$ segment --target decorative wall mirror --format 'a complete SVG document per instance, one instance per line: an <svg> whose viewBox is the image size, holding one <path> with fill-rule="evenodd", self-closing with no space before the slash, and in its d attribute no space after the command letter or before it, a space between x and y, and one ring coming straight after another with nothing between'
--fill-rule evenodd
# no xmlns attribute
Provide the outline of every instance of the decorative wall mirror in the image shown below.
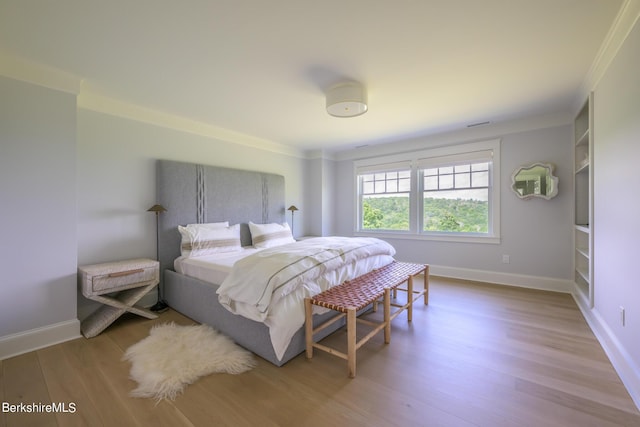
<svg viewBox="0 0 640 427"><path fill-rule="evenodd" d="M551 164L539 163L535 163L529 166L523 166L514 171L512 175L512 189L520 198L525 199L533 197L539 197L548 200L554 197L558 194L558 178L553 175L553 167Z"/></svg>

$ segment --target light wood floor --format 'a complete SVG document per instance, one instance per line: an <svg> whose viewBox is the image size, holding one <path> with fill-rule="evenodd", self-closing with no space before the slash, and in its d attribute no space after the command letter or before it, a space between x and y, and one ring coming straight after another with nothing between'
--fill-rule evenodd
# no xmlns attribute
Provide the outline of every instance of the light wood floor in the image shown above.
<svg viewBox="0 0 640 427"><path fill-rule="evenodd" d="M20 413L0 413L0 426L226 426L519 426L640 426L640 414L570 296L562 294L433 278L429 306L416 305L412 324L408 324L404 313L393 322L391 344L384 346L381 333L358 351L357 378L347 379L346 361L317 350L311 362L302 354L280 369L260 359L256 369L241 375L214 374L197 381L173 402L131 398L127 394L135 385L128 377L129 364L120 360L125 349L146 336L151 325L157 322L193 323L176 312L168 311L154 321L132 316L123 318L100 335L89 340L83 338L0 361L0 402L21 403L74 402L77 409L74 414ZM341 330L326 339L335 345L345 342L345 333Z"/></svg>

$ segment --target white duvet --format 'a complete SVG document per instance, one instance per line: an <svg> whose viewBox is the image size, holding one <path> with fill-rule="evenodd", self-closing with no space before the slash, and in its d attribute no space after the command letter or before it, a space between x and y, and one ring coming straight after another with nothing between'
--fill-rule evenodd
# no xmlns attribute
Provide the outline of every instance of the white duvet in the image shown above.
<svg viewBox="0 0 640 427"><path fill-rule="evenodd" d="M281 359L293 336L304 323L304 298L321 292L331 287L392 262L395 248L380 239L369 238L321 237L262 250L238 261L217 291L220 303L233 313L264 323L269 327L272 344L277 357Z"/></svg>

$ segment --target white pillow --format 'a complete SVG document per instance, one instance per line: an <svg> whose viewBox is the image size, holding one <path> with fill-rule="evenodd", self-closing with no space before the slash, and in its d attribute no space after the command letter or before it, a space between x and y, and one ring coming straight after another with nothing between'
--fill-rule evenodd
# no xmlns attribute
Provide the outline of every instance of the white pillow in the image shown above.
<svg viewBox="0 0 640 427"><path fill-rule="evenodd" d="M239 251L241 250L240 233L240 225L238 224L231 226L216 225L208 224L191 224L185 227L177 226L182 236L181 251L182 256L187 257L197 257L217 253Z"/></svg>
<svg viewBox="0 0 640 427"><path fill-rule="evenodd" d="M249 226L254 247L259 248L267 248L295 242L290 228L287 222L280 224L275 223L265 224L256 224L252 222L249 222Z"/></svg>
<svg viewBox="0 0 640 427"><path fill-rule="evenodd" d="M183 247L190 246L192 238L191 235L195 232L202 228L210 229L213 228L224 228L229 226L228 220L223 222L210 223L196 224L189 224L185 226L178 226L178 229L181 235L181 255L188 256L188 253L185 255Z"/></svg>

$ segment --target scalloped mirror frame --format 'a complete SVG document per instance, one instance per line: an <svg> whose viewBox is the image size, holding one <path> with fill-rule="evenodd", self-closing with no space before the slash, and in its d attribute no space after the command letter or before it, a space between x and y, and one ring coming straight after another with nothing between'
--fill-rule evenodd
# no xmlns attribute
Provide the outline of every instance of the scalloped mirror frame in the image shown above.
<svg viewBox="0 0 640 427"><path fill-rule="evenodd" d="M553 175L554 166L552 164L539 162L529 165L521 166L512 173L512 189L520 199L541 198L546 200L550 200L558 194L558 178ZM537 167L546 170L546 174L542 175L534 171ZM532 177L538 177L538 179L525 179L527 176ZM545 192L541 191L543 184L546 188ZM545 183L541 182L544 175ZM534 188L530 188L531 184L526 183L532 183ZM536 182L538 189L535 189Z"/></svg>

